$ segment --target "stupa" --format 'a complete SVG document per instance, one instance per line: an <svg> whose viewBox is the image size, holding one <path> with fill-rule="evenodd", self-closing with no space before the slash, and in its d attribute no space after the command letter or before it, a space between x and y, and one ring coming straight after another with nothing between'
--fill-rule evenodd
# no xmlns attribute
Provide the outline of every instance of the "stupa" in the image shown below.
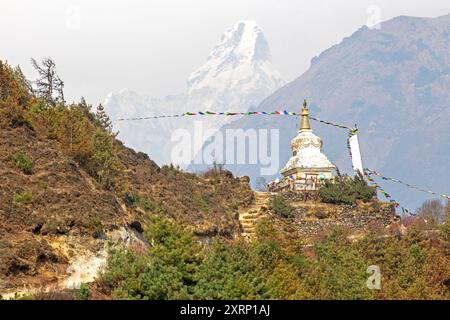
<svg viewBox="0 0 450 320"><path fill-rule="evenodd" d="M317 190L321 182L333 179L333 174L336 168L322 152L323 143L321 138L314 134L310 126L309 111L305 99L301 113L300 128L296 136L291 141L292 156L284 167L280 172L283 177L282 181L276 181L268 187L274 191L280 191L276 189L289 189L294 191L309 190Z"/></svg>

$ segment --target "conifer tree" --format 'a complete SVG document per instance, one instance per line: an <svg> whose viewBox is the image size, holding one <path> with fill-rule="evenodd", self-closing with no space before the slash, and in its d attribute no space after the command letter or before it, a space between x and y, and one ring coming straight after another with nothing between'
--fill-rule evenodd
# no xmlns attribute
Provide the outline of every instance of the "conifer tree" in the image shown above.
<svg viewBox="0 0 450 320"><path fill-rule="evenodd" d="M24 75L19 65L14 68L14 72L20 85L21 85L26 88L27 91L31 93L34 93L34 89L33 89L31 81L28 80Z"/></svg>
<svg viewBox="0 0 450 320"><path fill-rule="evenodd" d="M111 134L112 132L112 123L109 117L106 113L102 104L99 104L99 105L97 108L96 116L98 121L99 121L101 127L107 132Z"/></svg>
<svg viewBox="0 0 450 320"><path fill-rule="evenodd" d="M88 104L83 96L82 96L80 100L79 106L88 111L91 111L92 106Z"/></svg>
<svg viewBox="0 0 450 320"><path fill-rule="evenodd" d="M65 102L63 90L64 88L64 83L59 77L56 72L56 65L54 61L50 58L44 58L40 65L36 60L32 58L31 61L33 66L38 73L40 77L35 81L36 89L34 90L40 97L44 98L46 102L55 107L58 103L64 104Z"/></svg>

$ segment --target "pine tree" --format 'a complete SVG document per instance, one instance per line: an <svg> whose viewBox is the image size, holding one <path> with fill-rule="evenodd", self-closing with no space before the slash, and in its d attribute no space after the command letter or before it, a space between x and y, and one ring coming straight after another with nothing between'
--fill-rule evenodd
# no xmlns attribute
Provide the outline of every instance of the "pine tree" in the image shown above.
<svg viewBox="0 0 450 320"><path fill-rule="evenodd" d="M53 106L55 106L59 103L64 104L65 102L63 90L64 88L64 83L59 77L56 72L56 65L54 61L50 58L44 58L40 65L36 60L32 58L31 61L33 66L38 73L40 77L35 82L36 88L34 91L48 103Z"/></svg>
<svg viewBox="0 0 450 320"><path fill-rule="evenodd" d="M101 127L107 132L111 134L112 132L112 123L109 117L106 113L102 104L99 104L99 105L97 108L96 116L98 121L99 121Z"/></svg>
<svg viewBox="0 0 450 320"><path fill-rule="evenodd" d="M88 104L83 96L82 96L80 100L79 106L88 111L91 111L92 106Z"/></svg>
<svg viewBox="0 0 450 320"><path fill-rule="evenodd" d="M92 105L87 103L84 97L81 97L81 99L79 103L77 105L82 111L85 116L93 123L96 123L96 114L92 112Z"/></svg>
<svg viewBox="0 0 450 320"><path fill-rule="evenodd" d="M20 85L24 87L28 92L33 93L34 93L34 89L33 89L31 81L28 80L24 75L19 65L14 68L14 72Z"/></svg>
<svg viewBox="0 0 450 320"><path fill-rule="evenodd" d="M113 187L113 183L114 179L120 171L120 163L116 155L116 147L113 139L108 132L105 131L98 128L93 135L91 140L93 151L91 158L93 162L94 166L95 173L97 180L103 188L109 189Z"/></svg>

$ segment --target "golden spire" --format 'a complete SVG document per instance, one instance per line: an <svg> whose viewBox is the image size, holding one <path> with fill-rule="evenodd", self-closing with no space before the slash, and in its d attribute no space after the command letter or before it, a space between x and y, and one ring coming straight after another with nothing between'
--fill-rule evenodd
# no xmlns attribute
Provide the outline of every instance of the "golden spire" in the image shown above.
<svg viewBox="0 0 450 320"><path fill-rule="evenodd" d="M300 130L309 130L311 129L310 125L309 116L309 111L307 107L307 103L304 99L303 106L301 115L301 119Z"/></svg>

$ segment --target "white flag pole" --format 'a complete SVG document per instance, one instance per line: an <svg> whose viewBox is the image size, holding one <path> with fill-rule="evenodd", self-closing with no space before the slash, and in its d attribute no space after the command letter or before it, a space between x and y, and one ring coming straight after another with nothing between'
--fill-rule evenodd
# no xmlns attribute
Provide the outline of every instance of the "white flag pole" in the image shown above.
<svg viewBox="0 0 450 320"><path fill-rule="evenodd" d="M356 133L349 138L349 142L352 159L352 164L354 169L357 174L358 170L362 175L364 173L363 168L362 159L360 150L358 137Z"/></svg>

